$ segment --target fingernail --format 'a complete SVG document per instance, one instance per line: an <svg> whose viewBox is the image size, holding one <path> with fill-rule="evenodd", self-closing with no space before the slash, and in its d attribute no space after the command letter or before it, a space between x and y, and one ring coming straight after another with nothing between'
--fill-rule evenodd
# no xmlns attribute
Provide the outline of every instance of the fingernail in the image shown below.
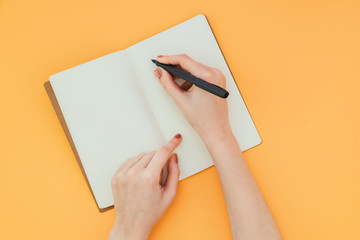
<svg viewBox="0 0 360 240"><path fill-rule="evenodd" d="M175 154L175 162L178 163L178 157L176 153Z"/></svg>
<svg viewBox="0 0 360 240"><path fill-rule="evenodd" d="M157 58L159 58L163 57L163 55L158 55Z"/></svg>
<svg viewBox="0 0 360 240"><path fill-rule="evenodd" d="M160 79L162 75L162 70L159 68L156 69L156 70L159 76Z"/></svg>
<svg viewBox="0 0 360 240"><path fill-rule="evenodd" d="M175 135L174 138L179 138L177 139L181 138L181 133L180 135L179 133Z"/></svg>

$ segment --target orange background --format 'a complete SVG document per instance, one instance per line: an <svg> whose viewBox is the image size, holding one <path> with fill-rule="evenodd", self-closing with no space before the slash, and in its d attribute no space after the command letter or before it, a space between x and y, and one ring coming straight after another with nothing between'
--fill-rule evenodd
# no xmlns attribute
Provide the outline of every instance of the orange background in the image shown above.
<svg viewBox="0 0 360 240"><path fill-rule="evenodd" d="M360 239L360 95L360 5L358 1L248 0L197 1L191 0L178 1L52 0L2 0L0 4L0 135L0 190L0 239L106 239L114 218L114 209L100 214L43 87L50 75L109 53L120 50L199 14L206 14L263 140L261 145L245 152L245 158L272 211L285 239ZM231 239L225 205L215 168L213 167L181 182L175 201L153 231L149 239Z"/></svg>

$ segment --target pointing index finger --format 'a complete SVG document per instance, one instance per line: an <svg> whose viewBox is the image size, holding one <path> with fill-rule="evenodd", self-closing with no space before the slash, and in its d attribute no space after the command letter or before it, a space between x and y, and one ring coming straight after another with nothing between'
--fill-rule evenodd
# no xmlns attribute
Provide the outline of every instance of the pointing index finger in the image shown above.
<svg viewBox="0 0 360 240"><path fill-rule="evenodd" d="M146 168L151 169L152 169L156 171L161 172L162 169L166 163L173 152L180 143L182 139L182 136L179 134L177 134L167 143L158 150L155 154L153 158Z"/></svg>

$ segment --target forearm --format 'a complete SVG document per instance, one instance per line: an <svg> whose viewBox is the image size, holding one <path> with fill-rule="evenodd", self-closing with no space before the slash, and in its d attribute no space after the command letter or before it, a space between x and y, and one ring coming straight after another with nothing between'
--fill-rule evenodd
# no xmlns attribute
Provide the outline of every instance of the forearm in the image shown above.
<svg viewBox="0 0 360 240"><path fill-rule="evenodd" d="M233 239L281 239L281 236L270 211L246 163L236 139L232 133L230 128L226 129L215 135L203 139L211 155L216 166L222 187L232 231Z"/></svg>
<svg viewBox="0 0 360 240"><path fill-rule="evenodd" d="M119 226L114 225L114 226L110 232L109 237L108 235L108 240L146 240L148 235L146 234L141 233L141 231L133 232L131 233L124 231L119 230Z"/></svg>

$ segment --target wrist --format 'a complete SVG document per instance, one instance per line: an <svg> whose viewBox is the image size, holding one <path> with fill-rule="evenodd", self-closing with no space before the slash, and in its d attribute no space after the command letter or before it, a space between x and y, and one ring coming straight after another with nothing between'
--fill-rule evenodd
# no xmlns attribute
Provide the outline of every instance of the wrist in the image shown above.
<svg viewBox="0 0 360 240"><path fill-rule="evenodd" d="M211 135L205 137L203 140L209 152L218 171L224 172L224 166L227 166L230 162L237 161L240 159L244 160L243 159L241 150L237 140L230 127L225 127L220 131L218 131Z"/></svg>
<svg viewBox="0 0 360 240"><path fill-rule="evenodd" d="M125 231L121 231L119 228L115 227L114 226L110 232L108 240L145 240L148 238L148 234L143 234L138 231L131 232Z"/></svg>
<svg viewBox="0 0 360 240"><path fill-rule="evenodd" d="M214 147L218 145L220 143L232 138L233 136L232 130L231 129L230 124L223 124L225 125L221 125L221 127L216 128L201 134L200 135L205 144L209 147Z"/></svg>

